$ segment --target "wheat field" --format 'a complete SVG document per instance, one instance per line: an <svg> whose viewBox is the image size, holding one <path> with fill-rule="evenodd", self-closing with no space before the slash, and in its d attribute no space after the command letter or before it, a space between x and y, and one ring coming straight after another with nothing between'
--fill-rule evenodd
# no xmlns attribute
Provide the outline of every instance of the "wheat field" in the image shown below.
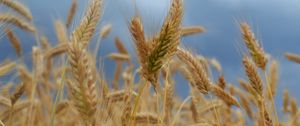
<svg viewBox="0 0 300 126"><path fill-rule="evenodd" d="M47 36L41 36L40 30L32 21L34 17L28 7L20 1L14 0L0 0L0 5L10 9L8 12L0 11L0 42L2 37L7 37L18 58L0 61L0 77L9 77L9 80L15 80L0 85L0 126L252 126L300 126L299 113L296 96L290 96L288 90L282 89L277 89L279 74L279 62L264 49L248 21L238 21L241 40L240 44L248 50L241 52L242 58L238 60L242 63L241 67L244 71L245 79L237 78L239 84L232 84L226 80L221 63L216 59L207 58L194 52L191 48L182 44L182 37L203 33L207 30L202 26L183 26L184 6L184 0L171 0L170 8L159 31L151 36L146 34L143 21L138 12L126 23L135 51L132 55L118 36L113 42L118 52L111 52L102 59L114 61L113 77L107 77L105 72L98 63L100 59L97 53L101 50L100 41L109 35L113 25L108 24L100 28L101 33L97 34L97 26L102 19L103 9L103 0L89 0L85 12L79 21L74 18L78 10L78 0L72 0L66 20L54 20L55 35L58 41L56 45L48 41ZM29 57L24 56L24 40L21 40L15 32L15 28L35 37L35 44L32 48ZM182 98L175 88L175 84L189 85L189 97ZM285 59L300 65L300 55L285 52ZM176 83L175 78L177 72L189 83ZM276 95L282 95L282 108L276 104ZM28 67L24 59L30 59L32 67ZM211 71L217 71L217 78L212 77ZM90 48L92 41L96 41L96 45ZM278 90L284 90L282 94L277 94ZM75 21L76 26L72 27Z"/></svg>

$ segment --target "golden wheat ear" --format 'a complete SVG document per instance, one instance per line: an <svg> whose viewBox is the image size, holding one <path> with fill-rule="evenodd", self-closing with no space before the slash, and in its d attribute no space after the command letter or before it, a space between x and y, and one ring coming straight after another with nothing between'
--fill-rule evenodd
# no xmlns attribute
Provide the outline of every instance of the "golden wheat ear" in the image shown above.
<svg viewBox="0 0 300 126"><path fill-rule="evenodd" d="M250 84L252 88L255 91L250 93L254 93L253 95L261 97L263 96L263 84L262 79L261 79L257 70L257 68L250 58L246 56L245 56L243 60L244 67L246 72L246 74L250 82Z"/></svg>
<svg viewBox="0 0 300 126"><path fill-rule="evenodd" d="M19 39L11 29L5 29L6 34L11 44L14 48L16 52L16 54L20 57L22 54L22 50L21 43Z"/></svg>
<svg viewBox="0 0 300 126"><path fill-rule="evenodd" d="M74 100L74 104L79 112L82 116L84 121L89 125L94 123L94 116L96 112L97 108L97 101L98 103L96 88L96 78L95 71L92 69L96 68L92 62L90 55L86 52L86 48L95 30L101 14L101 10L102 0L92 0L86 12L86 14L79 26L76 28L71 37L71 42L67 44L68 50L69 63L70 63L74 80L73 81L69 81L70 85L74 85L71 88L71 93Z"/></svg>
<svg viewBox="0 0 300 126"><path fill-rule="evenodd" d="M298 63L300 64L300 56L296 54L290 53L285 53L285 57L289 60L293 62Z"/></svg>
<svg viewBox="0 0 300 126"><path fill-rule="evenodd" d="M19 84L21 85L18 85L16 89L10 97L11 103L11 105L14 105L19 99L24 92L26 87L27 86L23 83Z"/></svg>
<svg viewBox="0 0 300 126"><path fill-rule="evenodd" d="M74 31L72 34L70 41L73 42L78 42L83 43L83 47L86 47L90 41L96 29L96 28L101 16L102 4L103 1L101 0L91 0L88 8L86 12L84 17L79 25Z"/></svg>
<svg viewBox="0 0 300 126"><path fill-rule="evenodd" d="M223 100L228 106L230 106L234 105L238 107L240 107L238 102L236 98L231 95L223 90L223 89L218 86L212 86L212 90L216 96Z"/></svg>
<svg viewBox="0 0 300 126"><path fill-rule="evenodd" d="M6 61L6 62L0 64L0 77L5 75L12 71L17 65L15 62L10 61Z"/></svg>
<svg viewBox="0 0 300 126"><path fill-rule="evenodd" d="M192 54L192 53L188 51L178 47L177 50L177 56L182 62L186 64L190 71L195 74L193 79L195 84L194 84L201 93L207 94L210 89L212 85L212 82L208 76L205 70L205 69L201 63L195 58L196 56Z"/></svg>
<svg viewBox="0 0 300 126"><path fill-rule="evenodd" d="M72 96L74 100L74 104L79 112L84 118L85 119L90 119L94 118L94 115L96 110L97 100L96 85L96 81L95 76L92 72L92 70L90 58L85 50L82 46L81 43L75 42L71 44L70 43L69 52L68 50L69 62L70 64L72 69L72 73L74 81L70 82L73 86L72 85L71 90Z"/></svg>
<svg viewBox="0 0 300 126"><path fill-rule="evenodd" d="M54 23L55 27L57 40L60 42L58 43L65 43L69 42L69 40L67 36L68 36L67 34L67 30L65 26L61 20L56 20Z"/></svg>
<svg viewBox="0 0 300 126"><path fill-rule="evenodd" d="M183 37L191 35L198 34L205 32L205 28L201 26L190 26L186 27L182 27L181 32L181 34Z"/></svg>
<svg viewBox="0 0 300 126"><path fill-rule="evenodd" d="M73 21L74 17L76 13L76 11L78 7L77 8L78 5L77 0L72 0L71 7L69 8L66 24L66 28L69 28L71 25Z"/></svg>
<svg viewBox="0 0 300 126"><path fill-rule="evenodd" d="M35 32L36 30L34 26L26 21L17 16L15 16L9 13L0 13L0 22L5 22L3 23L11 24L24 30L31 32Z"/></svg>
<svg viewBox="0 0 300 126"><path fill-rule="evenodd" d="M12 0L0 0L0 4L2 4L13 9L13 10L17 12L28 19L30 22L32 19L33 18L31 13L29 9L24 5L18 1Z"/></svg>
<svg viewBox="0 0 300 126"><path fill-rule="evenodd" d="M159 85L157 81L159 75L158 75L163 65L167 63L175 54L180 43L181 31L181 27L183 12L183 5L182 0L173 0L172 3L169 13L157 37L156 35L151 42L151 47L148 52L148 55L147 55L145 67L142 66L142 70L145 78L152 83L152 84L155 88L156 91L159 86Z"/></svg>

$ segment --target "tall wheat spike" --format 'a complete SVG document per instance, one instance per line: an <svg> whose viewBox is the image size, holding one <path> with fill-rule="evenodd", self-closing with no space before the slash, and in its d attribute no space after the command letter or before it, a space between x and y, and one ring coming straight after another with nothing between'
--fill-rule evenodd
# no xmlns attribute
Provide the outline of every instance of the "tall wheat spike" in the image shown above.
<svg viewBox="0 0 300 126"><path fill-rule="evenodd" d="M147 79L154 83L156 80L157 73L165 63L168 59L169 59L176 53L177 47L178 46L180 42L181 30L181 25L183 13L183 5L182 0L173 0L169 13L169 14L159 34L159 35L154 41L151 46L150 53L148 57L147 63L148 63L147 68L146 72L151 75L153 76Z"/></svg>
<svg viewBox="0 0 300 126"><path fill-rule="evenodd" d="M253 32L251 31L250 26L246 23L245 22L240 24L241 28L241 30L243 37L245 43L248 49L250 54L251 54L253 60L258 67L264 70L265 70L266 65L268 60L265 53L263 49L259 44L259 43L256 39Z"/></svg>
<svg viewBox="0 0 300 126"><path fill-rule="evenodd" d="M72 69L72 73L74 80L75 81L71 81L72 85L71 89L73 99L75 100L74 103L77 108L77 109L83 116L86 119L92 118L95 113L96 109L97 100L96 89L96 81L95 76L92 72L91 62L90 58L87 53L83 47L82 43L76 42L77 41L71 43L68 51L69 61L70 64Z"/></svg>
<svg viewBox="0 0 300 126"><path fill-rule="evenodd" d="M100 18L102 1L100 0L92 0L87 11L85 16L79 26L76 28L71 37L71 43L69 44L68 51L69 62L71 66L72 70L72 74L75 81L68 82L73 86L71 88L72 92L72 96L74 99L74 103L78 110L82 115L88 124L94 123L94 115L96 111L97 100L96 85L96 76L93 69L94 69L93 65L89 56L85 49L91 38L96 28L98 22Z"/></svg>

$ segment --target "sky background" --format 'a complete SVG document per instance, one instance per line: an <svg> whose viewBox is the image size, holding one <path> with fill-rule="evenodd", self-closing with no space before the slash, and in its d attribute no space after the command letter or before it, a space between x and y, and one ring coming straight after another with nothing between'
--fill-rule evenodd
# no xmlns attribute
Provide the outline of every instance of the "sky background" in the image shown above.
<svg viewBox="0 0 300 126"><path fill-rule="evenodd" d="M247 21L252 27L257 37L261 42L265 51L280 62L280 82L278 86L278 93L276 97L276 102L277 106L281 106L282 92L285 88L289 90L291 96L295 96L300 95L298 91L300 88L300 65L287 61L282 54L289 52L300 54L300 0L184 0L184 17L183 26L187 26L200 25L206 28L207 32L183 38L182 42L186 47L190 47L196 52L206 57L218 59L222 65L226 80L232 83L236 84L237 78L245 78L242 64L242 54L245 50L238 25L237 21ZM135 13L134 8L136 6L140 13L148 36L152 35L159 30L168 11L170 4L170 0L136 0L136 4L131 0L105 0L102 19L99 23L100 27L109 23L112 23L112 31L107 38L102 41L99 53L102 57L111 52L116 52L113 41L115 37L120 37L132 54L134 52L134 47L128 29L128 22ZM49 40L54 45L57 40L55 35L53 22L58 19L65 21L66 19L68 10L71 4L71 0L22 0L22 3L26 4L30 9L34 18L34 22L41 34L47 36ZM24 59L29 62L31 60L30 51L35 42L32 35L18 29L14 30L21 39L25 54ZM6 37L0 37L0 61L7 58L16 59L16 56ZM79 6L74 22L73 28L77 25L84 12L84 10L87 5L87 0L78 0ZM108 79L112 79L114 63L108 60L104 60L104 70ZM177 90L183 98L188 95L188 86L184 83L177 83ZM9 11L1 5L0 11ZM177 75L176 80L183 82L181 77ZM300 100L300 96L296 99Z"/></svg>

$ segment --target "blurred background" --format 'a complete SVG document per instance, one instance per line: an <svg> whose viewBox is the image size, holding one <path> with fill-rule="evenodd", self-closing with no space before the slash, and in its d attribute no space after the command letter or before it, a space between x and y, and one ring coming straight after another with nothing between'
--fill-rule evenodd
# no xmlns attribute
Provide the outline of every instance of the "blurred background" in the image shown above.
<svg viewBox="0 0 300 126"><path fill-rule="evenodd" d="M238 23L240 21L246 21L252 26L257 38L261 43L265 51L280 62L280 80L278 86L278 92L276 98L276 105L281 109L282 89L288 89L291 96L297 97L300 93L298 91L300 88L300 65L287 61L284 57L284 52L290 52L300 54L300 0L216 0L184 0L184 17L183 26L189 26L200 25L206 28L205 33L185 37L181 40L183 45L206 57L218 59L222 66L226 81L237 85L237 78L245 78L242 63L242 55L246 50L241 35ZM102 58L109 53L116 52L113 40L118 36L126 45L136 61L134 47L128 29L128 23L137 10L142 17L147 36L151 36L157 32L162 24L170 6L170 0L105 0L103 7L103 15L96 35L98 36L101 27L107 24L112 24L112 30L108 37L102 40L99 55ZM39 36L45 35L54 46L57 42L53 22L56 20L66 20L68 11L71 5L72 0L22 0L21 2L27 5L30 9L34 18L34 23L40 32ZM25 55L24 59L26 63L30 64L32 46L35 45L35 39L33 35L17 29L13 29L21 40ZM14 60L18 59L13 49L5 36L1 33L0 40L0 61L8 58ZM181 76L176 75L175 80L177 80L176 87L176 91L184 99L189 93L188 85ZM76 27L84 13L84 9L88 4L88 0L77 0L79 5L73 25L69 33ZM111 82L115 65L112 61L104 58L103 67L106 78ZM10 79L1 78L1 85ZM7 11L7 9L0 5L0 11ZM92 43L95 44L96 36Z"/></svg>

